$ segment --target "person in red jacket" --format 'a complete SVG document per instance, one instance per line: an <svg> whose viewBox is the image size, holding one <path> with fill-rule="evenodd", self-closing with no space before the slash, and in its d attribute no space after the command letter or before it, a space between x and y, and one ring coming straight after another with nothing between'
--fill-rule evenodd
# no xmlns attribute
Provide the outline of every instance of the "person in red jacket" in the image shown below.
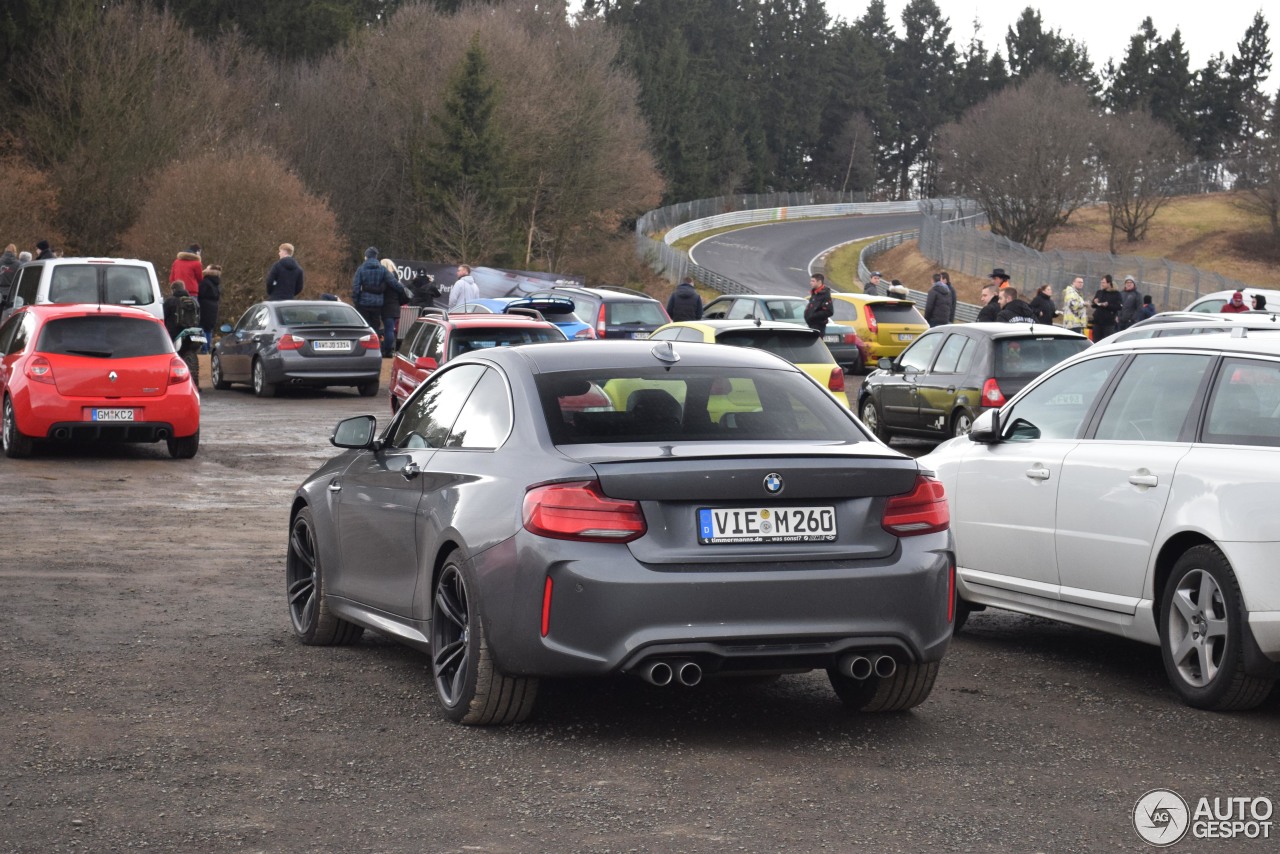
<svg viewBox="0 0 1280 854"><path fill-rule="evenodd" d="M1244 303L1244 296L1242 292L1237 289L1228 302L1222 306L1219 313L1241 313L1249 311L1250 307Z"/></svg>
<svg viewBox="0 0 1280 854"><path fill-rule="evenodd" d="M192 243L186 250L179 251L172 265L169 278L169 282L182 281L189 295L194 295L198 294L204 267L201 257L201 245Z"/></svg>

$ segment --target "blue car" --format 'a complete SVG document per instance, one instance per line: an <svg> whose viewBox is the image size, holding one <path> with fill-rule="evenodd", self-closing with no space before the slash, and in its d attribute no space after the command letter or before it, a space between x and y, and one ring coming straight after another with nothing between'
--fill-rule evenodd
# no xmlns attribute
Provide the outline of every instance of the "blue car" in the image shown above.
<svg viewBox="0 0 1280 854"><path fill-rule="evenodd" d="M512 313L511 309L524 309L536 311L560 329L570 341L577 340L591 340L597 337L593 328L574 313L574 303L569 298L541 296L543 297L505 297L480 299L468 302L465 310L469 313Z"/></svg>

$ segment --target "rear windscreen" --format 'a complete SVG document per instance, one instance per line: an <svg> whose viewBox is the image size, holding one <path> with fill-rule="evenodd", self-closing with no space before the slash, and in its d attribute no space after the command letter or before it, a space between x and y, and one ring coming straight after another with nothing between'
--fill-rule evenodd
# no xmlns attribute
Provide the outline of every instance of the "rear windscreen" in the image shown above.
<svg viewBox="0 0 1280 854"><path fill-rule="evenodd" d="M510 329L455 330L450 338L450 359L468 352L492 348L561 341L566 340L564 334L557 329L531 328L516 328Z"/></svg>
<svg viewBox="0 0 1280 854"><path fill-rule="evenodd" d="M834 364L834 360L825 344L815 335L780 334L776 332L752 331L736 331L723 333L717 337L717 343L743 347L753 347L771 352L794 364Z"/></svg>
<svg viewBox="0 0 1280 854"><path fill-rule="evenodd" d="M593 369L537 375L536 380L548 428L555 444L764 440L846 443L866 440L844 409L814 384L800 381L792 370L684 368L677 364L670 368Z"/></svg>
<svg viewBox="0 0 1280 854"><path fill-rule="evenodd" d="M41 331L36 346L36 351L47 354L73 355L96 358L117 359L157 355L174 352L164 327L156 321L138 318L101 315L55 319L46 324Z"/></svg>
<svg viewBox="0 0 1280 854"><path fill-rule="evenodd" d="M155 300L155 294L148 271L144 268L135 266L113 266L104 268L106 293L105 302L112 304L135 305L139 306L152 304Z"/></svg>
<svg viewBox="0 0 1280 854"><path fill-rule="evenodd" d="M876 319L879 324L908 324L925 325L925 321L913 304L907 303L870 303L871 309Z"/></svg>
<svg viewBox="0 0 1280 854"><path fill-rule="evenodd" d="M309 325L317 325L326 326L333 325L348 326L352 325L361 326L366 325L362 316L353 308L341 303L335 303L331 306L316 307L310 306L291 306L287 308L277 308L277 313L281 324L286 326Z"/></svg>
<svg viewBox="0 0 1280 854"><path fill-rule="evenodd" d="M50 302L63 304L80 303L99 303L99 296L97 278L98 267L85 264L55 266L51 273L48 298Z"/></svg>
<svg viewBox="0 0 1280 854"><path fill-rule="evenodd" d="M997 339L993 342L995 350L995 376L1000 377L1034 377L1061 361L1085 349L1090 344L1086 339L1046 337L1042 338Z"/></svg>
<svg viewBox="0 0 1280 854"><path fill-rule="evenodd" d="M659 303L647 300L636 300L606 303L606 323L610 326L626 326L630 325L656 328L669 322Z"/></svg>

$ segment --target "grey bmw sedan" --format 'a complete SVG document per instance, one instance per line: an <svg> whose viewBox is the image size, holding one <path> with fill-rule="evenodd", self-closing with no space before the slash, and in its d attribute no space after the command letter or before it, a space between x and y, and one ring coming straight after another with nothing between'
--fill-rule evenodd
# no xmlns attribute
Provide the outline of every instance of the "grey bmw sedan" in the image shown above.
<svg viewBox="0 0 1280 854"><path fill-rule="evenodd" d="M626 674L677 691L719 674L779 674L824 669L840 701L856 711L892 711L912 708L927 699L951 637L954 612L954 561L947 506L940 484L914 461L876 441L827 391L789 363L764 351L680 342L622 341L552 344L475 352L453 361L422 384L381 431L372 415L339 422L331 441L344 450L305 480L293 498L286 570L288 608L295 633L305 645L350 644L369 629L427 652L440 705L448 718L467 725L524 721L533 710L540 679Z"/></svg>

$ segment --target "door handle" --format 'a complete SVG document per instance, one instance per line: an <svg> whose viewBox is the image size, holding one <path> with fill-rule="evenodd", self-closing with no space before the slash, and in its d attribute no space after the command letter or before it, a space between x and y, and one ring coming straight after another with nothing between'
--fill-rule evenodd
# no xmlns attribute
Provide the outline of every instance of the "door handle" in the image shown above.
<svg viewBox="0 0 1280 854"><path fill-rule="evenodd" d="M415 460L409 460L400 471L405 480L411 480L421 474L422 470Z"/></svg>
<svg viewBox="0 0 1280 854"><path fill-rule="evenodd" d="M340 492L342 488L340 481L340 479L335 477L328 483L328 490L332 493Z"/></svg>
<svg viewBox="0 0 1280 854"><path fill-rule="evenodd" d="M957 388L953 385L946 387L946 392L949 394L954 394Z"/></svg>
<svg viewBox="0 0 1280 854"><path fill-rule="evenodd" d="M1128 477L1128 482L1133 485L1141 487L1154 487L1158 485L1158 477L1150 474L1135 474Z"/></svg>
<svg viewBox="0 0 1280 854"><path fill-rule="evenodd" d="M1048 468L1039 465L1027 470L1024 474L1029 478L1035 480L1048 480L1050 477L1050 472Z"/></svg>

